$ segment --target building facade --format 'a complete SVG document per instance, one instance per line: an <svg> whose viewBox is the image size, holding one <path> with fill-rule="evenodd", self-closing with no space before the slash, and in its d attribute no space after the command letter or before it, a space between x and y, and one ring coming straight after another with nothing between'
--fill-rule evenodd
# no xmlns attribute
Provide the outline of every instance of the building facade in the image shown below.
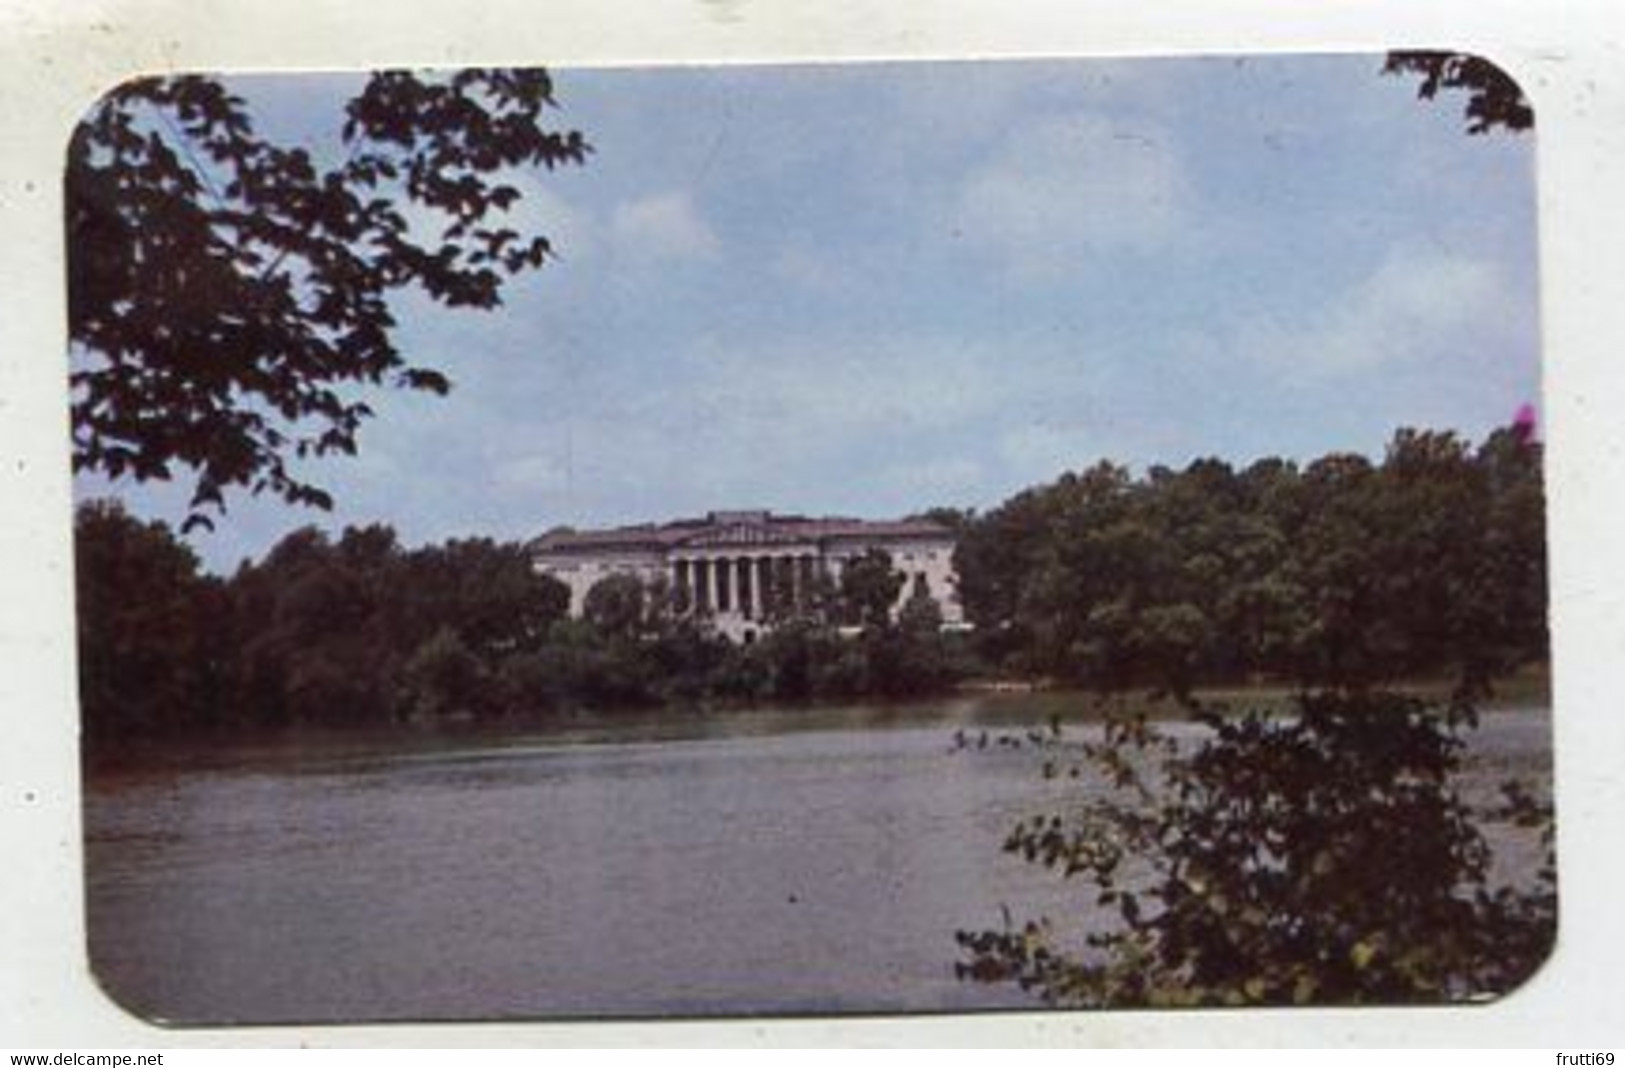
<svg viewBox="0 0 1625 1068"><path fill-rule="evenodd" d="M787 611L808 605L819 588L837 588L844 568L873 549L883 550L904 578L897 608L918 593L935 600L946 627L964 625L953 562L954 540L950 530L930 520L874 521L775 515L767 511L710 512L706 517L601 530L553 530L530 543L535 568L569 586L571 615L581 615L589 589L612 575L632 575L651 587L666 587L678 607L710 619L719 632L735 640L751 640Z"/></svg>

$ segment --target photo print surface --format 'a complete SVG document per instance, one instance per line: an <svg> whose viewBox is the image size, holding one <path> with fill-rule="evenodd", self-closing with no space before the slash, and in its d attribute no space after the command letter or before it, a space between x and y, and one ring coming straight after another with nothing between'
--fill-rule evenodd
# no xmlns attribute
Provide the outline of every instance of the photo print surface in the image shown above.
<svg viewBox="0 0 1625 1068"><path fill-rule="evenodd" d="M1504 995L1540 967L1556 935L1533 119L1516 84L1470 55L1417 53L179 76L120 85L85 115L66 158L89 964L105 993L134 1014L173 1024L836 1014L1146 1007L1461 1003Z"/></svg>

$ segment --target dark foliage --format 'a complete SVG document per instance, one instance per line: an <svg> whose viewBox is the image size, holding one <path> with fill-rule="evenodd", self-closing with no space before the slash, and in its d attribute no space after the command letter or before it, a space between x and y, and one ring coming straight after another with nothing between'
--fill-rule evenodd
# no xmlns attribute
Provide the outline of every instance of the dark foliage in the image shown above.
<svg viewBox="0 0 1625 1068"><path fill-rule="evenodd" d="M870 549L865 555L849 563L840 575L840 597L845 609L842 614L843 622L868 627L885 626L889 620L905 583L905 577L893 568L890 555L882 549Z"/></svg>
<svg viewBox="0 0 1625 1068"><path fill-rule="evenodd" d="M138 522L113 503L83 505L78 514L76 553L78 584L78 639L82 698L87 725L94 723L98 734L144 733L195 727L208 718L208 710L229 698L232 644L230 598L222 583L201 575L195 553L176 540L164 524Z"/></svg>
<svg viewBox="0 0 1625 1068"><path fill-rule="evenodd" d="M195 556L163 525L141 523L112 504L93 502L80 507L77 523L83 717L92 744L132 736L170 736L202 728L232 729L304 723L346 725L505 715L515 711L521 696L513 690L514 664L537 653L566 612L568 590L533 571L522 547L475 539L404 551L388 527L347 528L336 542L312 527L290 533L258 563L244 565L228 582L200 574Z"/></svg>
<svg viewBox="0 0 1625 1068"><path fill-rule="evenodd" d="M541 122L552 101L552 82L544 70L465 70L440 78L395 71L375 73L345 108L342 160L326 164L304 148L274 144L258 133L247 105L216 78L180 76L129 81L104 97L78 127L69 148L65 180L70 329L77 356L71 381L75 468L140 480L171 479L187 468L195 475L188 525L209 522L206 511L223 511L228 488L274 493L290 502L328 507L328 495L297 472L299 458L356 451L357 431L371 411L356 393L379 383L444 394L451 386L442 374L407 357L393 342L390 295L413 288L446 307L492 308L499 304L506 279L541 266L552 250L545 237L522 233L500 221L522 196L510 178L523 170L582 162L588 149L579 133L547 130Z"/></svg>
<svg viewBox="0 0 1625 1068"><path fill-rule="evenodd" d="M1523 427L1495 433L1475 452L1451 435L1400 431L1381 464L1333 455L1299 470L1272 460L1238 474L1212 460L1134 480L1106 466L1023 495L968 530L960 566L994 566L967 586L967 608L992 634L1022 636L992 650L1111 694L1138 685L1175 696L1201 728L1184 742L1136 717L1111 718L1100 741L1072 745L1055 732L1011 741L1037 745L1044 780L1063 791L1011 831L1005 850L1079 883L1079 912L1056 923L1041 917L958 933L964 979L1015 983L1053 1004L1104 1006L1423 1002L1482 998L1509 991L1537 968L1553 943L1557 908L1549 807L1515 784L1492 810L1475 809L1458 792L1464 740L1476 722L1475 704L1501 675L1546 657L1546 579L1540 449ZM1513 887L1494 882L1484 828L1498 820L1543 836L1547 865ZM1291 708L1237 711L1192 697L1194 683L1263 676L1297 688ZM1393 691L1400 681L1450 679L1450 698L1428 701Z"/></svg>
<svg viewBox="0 0 1625 1068"><path fill-rule="evenodd" d="M1323 691L1299 696L1289 714L1196 709L1207 737L1182 747L1138 719L1113 720L1100 742L1068 747L1057 734L1043 741L1046 766L1107 784L1094 799L1020 821L1004 844L1007 851L1079 881L1099 920L1082 936L1040 919L957 936L968 957L960 974L983 982L1014 982L1050 1003L1104 1007L1189 1005L1342 1004L1469 1000L1507 992L1533 973L1550 949L1556 922L1555 870L1550 864L1523 890L1492 884L1484 824L1492 819L1550 825L1550 811L1515 789L1495 812L1474 811L1455 790L1467 713L1392 694Z"/></svg>
<svg viewBox="0 0 1625 1068"><path fill-rule="evenodd" d="M81 506L77 523L84 721L93 745L133 736L164 737L199 729L318 724L336 726L547 716L581 711L764 700L795 702L834 697L907 697L942 691L964 675L968 666L954 636L942 634L935 609L910 602L895 614L876 608L877 589L896 597L903 579L878 557L859 569L848 600L828 591L751 645L735 645L718 636L705 617L680 610L666 588L625 576L609 577L589 590L581 619L568 619L569 591L560 582L536 573L523 546L475 538L405 551L389 527L347 528L336 541L313 527L295 531L226 582L200 574L196 557L164 525L138 522L110 503ZM870 619L856 634L840 624L846 618Z"/></svg>
<svg viewBox="0 0 1625 1068"><path fill-rule="evenodd" d="M1154 684L1185 694L1194 684L1272 680L1318 685L1378 685L1416 677L1450 677L1474 690L1516 664L1544 657L1547 642L1544 516L1540 446L1515 428L1494 433L1476 451L1451 434L1400 430L1379 466L1357 456L1328 456L1304 467L1268 459L1239 472L1217 460L1199 460L1180 473L1156 467L1140 480L1107 463L1025 492L962 528L956 557L963 601L984 657L996 667L1101 689Z"/></svg>
<svg viewBox="0 0 1625 1068"><path fill-rule="evenodd" d="M1441 89L1465 91L1468 95L1465 110L1469 133L1478 134L1500 129L1521 131L1533 128L1534 114L1528 100L1516 82L1496 65L1481 57L1453 52L1412 50L1390 52L1384 66L1384 73L1420 76L1419 97L1432 100Z"/></svg>

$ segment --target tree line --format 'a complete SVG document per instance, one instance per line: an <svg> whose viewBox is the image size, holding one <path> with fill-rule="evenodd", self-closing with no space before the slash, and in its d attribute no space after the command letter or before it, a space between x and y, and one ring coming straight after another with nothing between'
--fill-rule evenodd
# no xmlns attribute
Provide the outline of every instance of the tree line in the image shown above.
<svg viewBox="0 0 1625 1068"><path fill-rule="evenodd" d="M871 552L799 605L775 608L772 630L752 645L734 644L718 634L705 617L684 610L667 588L626 575L608 577L588 591L580 618L570 617L568 587L534 569L524 544L476 538L406 550L388 525L346 528L336 539L311 526L288 534L257 562L244 562L229 579L204 573L196 554L163 523L137 519L113 501L90 501L76 513L82 713L91 740L232 728L488 720L653 706L913 695L938 691L966 672L959 639L942 633L936 602L911 596L895 611L904 580L884 552Z"/></svg>
<svg viewBox="0 0 1625 1068"><path fill-rule="evenodd" d="M163 523L138 520L112 501L86 502L76 516L84 718L92 738L228 727L487 719L642 706L929 695L975 675L1013 675L1101 689L1155 681L1181 693L1199 684L1259 681L1309 683L1447 677L1479 683L1545 654L1545 574L1540 449L1523 431L1508 428L1473 449L1453 434L1400 430L1380 463L1338 454L1306 465L1266 459L1241 470L1208 458L1177 472L1157 466L1138 478L1106 462L1020 493L988 513L930 512L956 529L961 596L973 631L944 634L936 603L923 595L898 602L905 582L883 551L871 553L798 604L770 606L772 627L754 645L731 644L661 587L617 575L589 590L580 618L570 618L567 587L535 571L523 544L472 538L407 550L388 526L349 527L336 539L311 526L296 531L225 579L205 573L193 551Z"/></svg>
<svg viewBox="0 0 1625 1068"><path fill-rule="evenodd" d="M930 512L957 530L961 596L973 630L945 634L934 601L914 597L896 608L905 579L876 552L799 601L769 605L773 626L754 645L731 644L658 585L619 575L596 584L573 619L564 585L535 571L523 545L477 538L406 550L387 526L297 531L226 579L203 572L196 555L163 524L138 520L113 502L86 502L77 517L83 710L90 750L122 739L301 724L354 725L542 716L639 706L702 707L715 702L919 696L976 675L1041 676L1108 696L1141 688L1173 694L1205 732L1181 744L1133 710L1108 714L1099 737L1029 730L1012 741L1034 749L1035 806L1012 826L1002 848L1078 885L1076 917L1019 917L956 932L966 981L1016 984L1049 1003L1106 1006L1454 1001L1508 991L1538 968L1552 944L1557 904L1550 804L1540 789L1512 783L1491 806L1464 797L1459 774L1478 701L1501 676L1547 657L1542 447L1517 425L1470 445L1452 433L1399 430L1380 461L1334 454L1302 466L1272 458L1238 469L1211 458L1138 476L1104 463L1019 493L988 513ZM1539 840L1545 861L1510 884L1495 876L1487 829L1498 824ZM1193 691L1204 684L1263 680L1292 690L1287 707L1220 704ZM1395 684L1422 678L1451 684L1447 698L1420 698ZM1069 921L1089 930L1082 953L1066 938Z"/></svg>
<svg viewBox="0 0 1625 1068"><path fill-rule="evenodd" d="M1349 454L1329 455L1303 466L1272 458L1238 470L1219 460L1198 460L1180 472L1154 466L1142 479L1109 462L1018 494L984 516L962 518L957 556L962 598L988 664L1106 690L1155 681L1180 693L1197 684L1273 680L1305 685L1382 684L1410 678L1449 678L1476 686L1546 654L1546 564L1540 446L1525 426L1497 430L1475 448L1453 433L1400 429L1380 462Z"/></svg>

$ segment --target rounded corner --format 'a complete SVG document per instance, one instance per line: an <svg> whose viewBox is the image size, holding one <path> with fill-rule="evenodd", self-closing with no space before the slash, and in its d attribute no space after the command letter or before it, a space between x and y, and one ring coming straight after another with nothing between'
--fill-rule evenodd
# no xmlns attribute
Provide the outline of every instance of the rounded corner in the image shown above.
<svg viewBox="0 0 1625 1068"><path fill-rule="evenodd" d="M158 1014L155 1010L145 1007L103 970L93 947L87 946L84 964L92 988L109 1006L140 1025L166 1030L177 1029L177 1023Z"/></svg>
<svg viewBox="0 0 1625 1068"><path fill-rule="evenodd" d="M1557 956L1562 925L1559 913L1554 913L1550 922L1541 933L1539 944L1530 944L1527 966L1519 975L1510 977L1508 985L1498 990L1485 990L1476 1001L1480 1007L1490 1007L1502 1005L1510 999L1521 996L1545 976L1549 976Z"/></svg>
<svg viewBox="0 0 1625 1068"><path fill-rule="evenodd" d="M1538 129L1538 121L1540 109L1536 107L1535 98L1529 89L1529 80L1518 77L1502 58L1483 51L1465 49L1460 54L1464 59L1481 66L1488 74L1497 79L1513 91L1527 114L1527 129L1532 132Z"/></svg>
<svg viewBox="0 0 1625 1068"><path fill-rule="evenodd" d="M81 108L72 123L62 147L62 163L65 169L71 165L74 143L94 118L99 110L105 107L122 95L127 95L146 83L154 83L166 77L181 76L149 71L138 71L121 75L118 80L94 92L94 96Z"/></svg>
<svg viewBox="0 0 1625 1068"><path fill-rule="evenodd" d="M1431 100L1443 90L1466 91L1469 95L1465 108L1468 133L1483 134L1497 129L1534 134L1538 128L1538 109L1525 81L1517 77L1505 58L1477 48L1427 47L1389 50L1384 70L1389 74L1418 73L1423 80L1417 94Z"/></svg>

